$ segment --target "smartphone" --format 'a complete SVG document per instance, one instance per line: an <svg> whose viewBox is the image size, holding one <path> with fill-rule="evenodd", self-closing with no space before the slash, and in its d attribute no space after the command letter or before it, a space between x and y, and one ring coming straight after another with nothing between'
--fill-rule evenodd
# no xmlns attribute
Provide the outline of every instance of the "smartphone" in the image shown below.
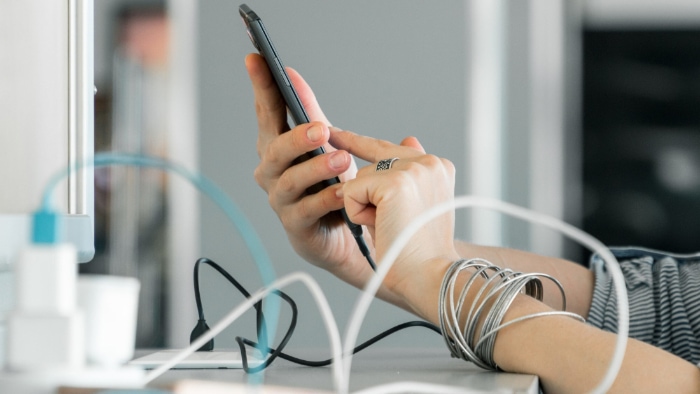
<svg viewBox="0 0 700 394"><path fill-rule="evenodd" d="M288 109L288 113L296 125L310 122L308 115L302 104L298 95L292 84L281 60L260 17L249 7L242 3L239 7L239 13L245 24L248 36L259 53L263 56ZM344 208L340 212L357 242L360 249L372 268L376 268L362 236L362 226L350 222ZM324 147L320 147L306 153L307 158L317 156L325 153ZM322 187L326 187L340 182L338 176L322 181Z"/></svg>
<svg viewBox="0 0 700 394"><path fill-rule="evenodd" d="M260 17L249 7L245 4L241 4L239 8L239 12L245 24L248 35L253 44L258 51L264 58L280 92L284 99L288 109L288 113L296 125L310 122L308 115L302 104L300 99L290 80L282 62L266 30ZM306 154L312 157L325 153L324 147L320 147ZM323 183L327 186L340 182L337 177Z"/></svg>

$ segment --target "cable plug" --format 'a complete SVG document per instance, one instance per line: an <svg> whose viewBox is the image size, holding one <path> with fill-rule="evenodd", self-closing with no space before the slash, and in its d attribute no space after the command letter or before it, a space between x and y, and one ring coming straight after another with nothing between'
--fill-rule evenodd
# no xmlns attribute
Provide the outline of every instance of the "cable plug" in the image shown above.
<svg viewBox="0 0 700 394"><path fill-rule="evenodd" d="M192 331L190 337L190 344L197 340L203 334L210 330L209 327L204 319L200 319L195 327ZM213 338L199 348L197 351L212 351L214 348L214 340Z"/></svg>
<svg viewBox="0 0 700 394"><path fill-rule="evenodd" d="M32 222L32 243L37 244L54 244L59 242L59 215L55 212L42 207L39 211L34 212Z"/></svg>

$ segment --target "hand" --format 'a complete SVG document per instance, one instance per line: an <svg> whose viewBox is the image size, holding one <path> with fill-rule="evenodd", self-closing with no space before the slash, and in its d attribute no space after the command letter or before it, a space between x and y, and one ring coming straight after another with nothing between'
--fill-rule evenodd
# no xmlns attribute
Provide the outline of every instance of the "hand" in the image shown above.
<svg viewBox="0 0 700 394"><path fill-rule="evenodd" d="M253 86L259 131L257 145L257 150L261 160L255 171L255 180L268 194L270 204L279 217L290 241L297 253L309 262L328 270L351 284L362 286L371 273L369 266L360 252L356 243L337 211L343 207L343 199L336 196L336 191L341 185L335 185L311 194L306 191L323 180L338 176L342 180L353 178L356 172L356 166L350 155L344 151L338 151L328 143L330 123L321 110L310 88L299 74L291 69L287 70L312 123L298 126L292 129L288 126L286 106L262 57L252 53L246 59L246 64ZM327 153L304 162L296 162L297 158L322 145Z"/></svg>
<svg viewBox="0 0 700 394"><path fill-rule="evenodd" d="M346 182L339 194L343 196L345 207L349 217L353 222L367 226L374 242L378 263L399 234L407 227L412 220L431 207L454 198L454 184L455 172L453 164L447 160L426 154L414 147L421 145L414 139L410 147L397 145L347 132L332 132L331 141L333 145L373 164L361 169L355 179ZM460 258L454 247L454 212L452 211L433 219L419 230L400 254L384 283L390 290L422 270L420 266L433 261L453 261ZM376 171L376 162L393 157L398 157L389 170Z"/></svg>

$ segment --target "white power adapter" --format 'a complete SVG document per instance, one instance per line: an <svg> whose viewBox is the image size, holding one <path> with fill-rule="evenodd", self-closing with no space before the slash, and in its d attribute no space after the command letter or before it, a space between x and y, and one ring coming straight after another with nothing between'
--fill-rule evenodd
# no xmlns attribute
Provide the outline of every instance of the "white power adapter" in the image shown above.
<svg viewBox="0 0 700 394"><path fill-rule="evenodd" d="M77 308L76 296L77 280L77 252L71 244L33 244L24 248L15 267L16 289L15 308L8 318L7 369L13 371L28 371L45 370L49 368L82 368L85 362L84 324L81 312Z"/></svg>
<svg viewBox="0 0 700 394"><path fill-rule="evenodd" d="M7 356L5 370L0 372L0 392L17 392L37 394L53 393L58 386L83 387L135 388L141 386L145 372L138 367L86 365L86 326L83 312L77 305L77 254L73 245L53 243L34 243L24 248L15 266L15 308L7 317Z"/></svg>

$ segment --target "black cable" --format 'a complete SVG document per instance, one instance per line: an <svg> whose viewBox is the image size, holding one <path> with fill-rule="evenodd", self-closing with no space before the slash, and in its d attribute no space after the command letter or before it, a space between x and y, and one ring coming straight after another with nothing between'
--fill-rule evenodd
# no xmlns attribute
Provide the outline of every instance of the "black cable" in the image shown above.
<svg viewBox="0 0 700 394"><path fill-rule="evenodd" d="M234 278L224 269L212 260L205 258L199 258L195 264L194 269L194 283L195 299L198 311L199 321L192 333L190 340L192 342L198 338L202 333L209 329L205 321L199 286L199 268L201 264L205 264L209 265L222 275L242 293L246 298L250 298L250 293ZM269 353L269 357L262 364L252 368L248 364L246 349L238 337L236 339L241 350L243 368L246 373L255 373L261 371L271 364L290 340L296 326L298 311L296 304L288 295L279 290L275 290L271 293L280 297L288 303L292 310L292 317L290 325L281 342L278 348ZM267 349L267 336L266 327L261 300L255 303L258 339L262 338L260 347ZM208 351L213 350L213 340L212 340L199 350Z"/></svg>
<svg viewBox="0 0 700 394"><path fill-rule="evenodd" d="M288 295L278 290L272 292L288 303L292 310L292 318L288 329L279 346L275 349L267 346L265 321L260 300L254 306L256 311L258 336L262 341L258 343L242 337L235 337L241 352L243 370L247 373L254 373L259 372L266 368L278 357L304 366L315 367L326 366L332 364L332 359L317 361L309 361L286 354L282 350L287 344L296 327L298 311L296 304ZM210 259L200 257L195 264L194 275L194 283L195 299L198 311L199 321L191 339L191 343L201 334L194 336L195 331L199 328L201 323L206 326L199 288L199 277L198 272L200 263L207 264L214 268L239 290L245 297L250 298L250 293L224 269ZM422 321L410 321L398 325L386 330L357 346L353 350L353 355L392 334L409 327L425 327L441 335L441 330L435 325ZM269 354L265 362L253 368L249 367L246 346L255 347ZM368 259L372 259L367 255Z"/></svg>
<svg viewBox="0 0 700 394"><path fill-rule="evenodd" d="M374 261L369 253L368 252L365 256L369 264L373 271L376 271L376 265ZM366 245L365 246L366 248Z"/></svg>
<svg viewBox="0 0 700 394"><path fill-rule="evenodd" d="M441 332L439 328L433 324L422 321L410 321L393 327L373 337L357 346L353 350L353 355L372 345L388 336L406 328L415 327L424 327L432 330L441 335ZM279 357L288 361L305 366L312 367L321 367L330 365L333 359L329 359L321 361L310 361L295 357L282 352L280 352ZM237 342L240 338L239 345L242 342L249 346L259 348L257 343L244 338L236 337ZM269 353L276 350L271 348L266 348L265 351Z"/></svg>
<svg viewBox="0 0 700 394"><path fill-rule="evenodd" d="M288 295L280 291L276 290L271 292L279 296L287 302L292 309L292 319L289 327L278 348L270 352L266 345L255 345L261 347L270 355L262 364L252 368L248 366L248 362L246 349L242 341L250 341L241 337L235 337L240 349L243 369L246 373L257 373L268 367L274 360L278 356L282 356L282 350L288 343L296 327L297 317L298 312L296 304ZM262 312L258 313L262 316Z"/></svg>
<svg viewBox="0 0 700 394"><path fill-rule="evenodd" d="M361 252L366 259L373 271L376 271L376 265L371 256L371 253L365 241L363 236L361 227L359 227L359 235L354 232L352 233Z"/></svg>
<svg viewBox="0 0 700 394"><path fill-rule="evenodd" d="M229 281L245 298L250 298L250 293L232 276L224 269L212 260L205 258L199 258L194 265L194 287L195 299L199 321L192 333L190 340L192 342L209 329L205 321L199 286L199 270L200 264L206 264L212 267ZM266 348L267 340L267 330L262 311L262 301L258 301L253 305L256 312L256 330L259 340L262 338L261 342ZM208 351L213 350L213 339L198 350ZM285 294L286 299L293 304L293 301ZM276 295L281 296L281 292L275 290ZM293 315L293 321L296 322L296 315ZM296 305L293 305L291 309L296 310ZM288 330L287 335L291 336Z"/></svg>
<svg viewBox="0 0 700 394"><path fill-rule="evenodd" d="M342 208L340 211L343 218L355 240L357 244L359 249L368 262L373 271L376 271L376 265L371 256L371 253L369 249L363 236L363 230L361 225L356 224L351 221L347 215L345 208Z"/></svg>

